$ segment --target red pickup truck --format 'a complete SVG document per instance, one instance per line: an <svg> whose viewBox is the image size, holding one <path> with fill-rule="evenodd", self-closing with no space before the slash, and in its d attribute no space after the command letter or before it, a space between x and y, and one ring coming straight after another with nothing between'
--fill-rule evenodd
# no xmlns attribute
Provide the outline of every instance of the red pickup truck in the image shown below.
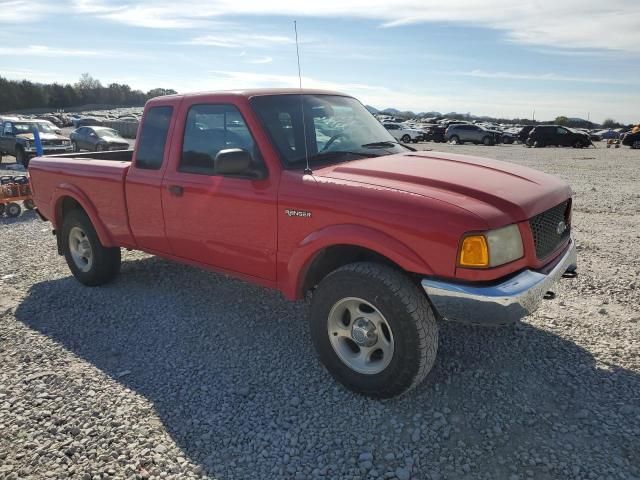
<svg viewBox="0 0 640 480"><path fill-rule="evenodd" d="M534 311L547 291L566 272L576 270L576 250L570 234L572 200L569 185L555 177L513 164L461 155L416 151L397 142L356 99L339 93L311 90L252 90L157 97L147 103L134 150L48 156L31 160L30 173L39 215L52 223L59 246L75 278L92 287L112 281L120 271L120 248L137 249L174 260L230 274L281 291L289 300L302 299L311 293L311 335L320 360L336 379L354 391L373 397L389 397L408 391L426 376L434 364L438 342L437 320L443 319L480 324L509 324Z"/></svg>

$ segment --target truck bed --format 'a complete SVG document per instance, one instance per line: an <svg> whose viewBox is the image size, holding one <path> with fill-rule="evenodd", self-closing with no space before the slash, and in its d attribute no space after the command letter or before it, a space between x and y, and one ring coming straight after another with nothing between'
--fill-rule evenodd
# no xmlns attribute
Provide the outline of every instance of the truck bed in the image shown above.
<svg viewBox="0 0 640 480"><path fill-rule="evenodd" d="M130 150L117 150L109 151L91 152L77 153L77 152L61 154L47 155L46 158L70 158L96 160L119 161L132 162L133 150L129 149Z"/></svg>
<svg viewBox="0 0 640 480"><path fill-rule="evenodd" d="M86 210L90 217L100 219L105 231L100 236L106 245L135 245L128 223L125 195L125 178L130 167L133 150L113 151L51 155L32 159L29 167L29 171L34 192L34 200L41 214L53 223L55 229L62 227L56 223L56 209L61 207L61 198L70 197L91 207ZM85 197L88 193L90 198Z"/></svg>

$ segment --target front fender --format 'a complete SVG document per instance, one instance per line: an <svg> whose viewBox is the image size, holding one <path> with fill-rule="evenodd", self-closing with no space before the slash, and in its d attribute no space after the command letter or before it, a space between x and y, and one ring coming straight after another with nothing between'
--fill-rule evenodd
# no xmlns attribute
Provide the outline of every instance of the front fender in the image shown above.
<svg viewBox="0 0 640 480"><path fill-rule="evenodd" d="M52 200L52 204L55 205L55 221L54 225L56 229L60 230L62 226L62 212L63 200L66 196L72 198L81 206L88 216L95 230L102 245L106 247L117 246L106 228L102 222L95 207L87 195L79 188L73 184L63 183L56 187Z"/></svg>
<svg viewBox="0 0 640 480"><path fill-rule="evenodd" d="M280 284L283 292L287 298L294 299L300 298L305 277L314 259L327 247L342 245L355 246L365 248L385 257L407 271L428 275L432 274L432 270L428 264L408 246L395 238L379 230L369 227L352 224L342 224L323 228L313 232L303 239L289 257L284 270Z"/></svg>

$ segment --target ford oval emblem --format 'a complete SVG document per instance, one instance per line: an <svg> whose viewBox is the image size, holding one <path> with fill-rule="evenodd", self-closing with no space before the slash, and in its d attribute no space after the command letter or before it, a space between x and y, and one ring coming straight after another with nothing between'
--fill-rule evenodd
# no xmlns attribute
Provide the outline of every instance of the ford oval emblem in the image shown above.
<svg viewBox="0 0 640 480"><path fill-rule="evenodd" d="M560 221L557 226L556 231L558 235L562 235L565 231L567 228L566 224L564 221Z"/></svg>

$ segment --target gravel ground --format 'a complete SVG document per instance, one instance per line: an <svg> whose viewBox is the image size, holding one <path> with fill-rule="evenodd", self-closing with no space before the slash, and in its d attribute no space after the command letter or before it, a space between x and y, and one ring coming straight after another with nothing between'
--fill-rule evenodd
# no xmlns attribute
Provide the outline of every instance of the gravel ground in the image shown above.
<svg viewBox="0 0 640 480"><path fill-rule="evenodd" d="M640 257L635 246L640 239L640 153L628 149L526 149L520 146L474 147L427 144L420 146L509 160L559 175L571 182L575 192L574 231L579 247L579 277L561 281L556 297L515 327L489 329L441 324L439 358L427 381L404 398L380 402L356 396L337 385L317 362L310 343L306 303L288 303L276 292L134 252L125 253L121 277L108 287L88 289L72 279L47 226L29 212L14 220L0 218L0 479L207 478L232 479L318 478L477 479L640 479Z"/></svg>

